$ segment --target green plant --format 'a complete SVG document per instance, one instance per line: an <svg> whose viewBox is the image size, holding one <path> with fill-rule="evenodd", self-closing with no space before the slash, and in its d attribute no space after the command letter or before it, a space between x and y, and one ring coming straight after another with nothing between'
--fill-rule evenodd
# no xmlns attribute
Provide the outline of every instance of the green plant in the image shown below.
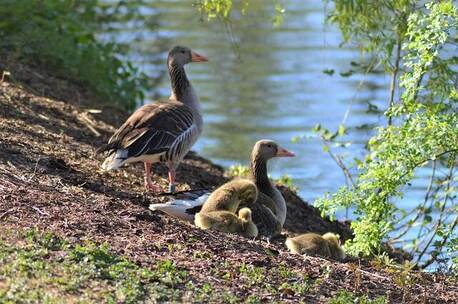
<svg viewBox="0 0 458 304"><path fill-rule="evenodd" d="M253 1L247 0L238 1L234 3L233 0L200 0L198 3L198 8L201 13L206 15L208 20L219 18L225 20L229 20L231 12L232 10L239 11L242 15L246 14L250 7L254 5ZM274 26L277 27L281 25L283 21L285 10L281 2L277 0L272 0L267 4L271 5L273 4L274 9L274 13L271 19Z"/></svg>
<svg viewBox="0 0 458 304"><path fill-rule="evenodd" d="M403 263L405 264L400 265L396 265L388 266L387 272L393 274L393 282L401 288L403 292L403 302L405 302L407 294L413 287L417 281L417 277L419 274L413 271L415 266L415 264L408 262Z"/></svg>
<svg viewBox="0 0 458 304"><path fill-rule="evenodd" d="M293 180L289 175L284 175L275 181L279 184L282 185L283 185L291 189L292 190L297 192L299 188L298 187L294 185Z"/></svg>
<svg viewBox="0 0 458 304"><path fill-rule="evenodd" d="M330 17L330 21L338 24L346 42L357 44L363 52L375 58L391 75L390 94L386 113L387 127L377 127L376 134L368 141L368 153L364 160L357 160L349 164L340 159L336 161L346 174L348 183L336 193L319 199L316 203L323 213L333 217L338 209L353 207L357 218L351 223L356 237L345 244L346 249L353 254L378 254L383 239L395 243L401 240L410 246L412 254L416 256L416 262L425 268L435 262L449 240L456 238L456 227L458 223L458 214L454 208L455 200L454 170L458 148L458 118L456 114L457 93L456 88L457 79L454 68L458 57L449 55L449 49L456 47L456 39L451 35L458 27L457 7L450 1L430 2L423 7L419 1L378 1L370 2L334 0L335 8ZM397 201L402 198L409 184L421 167L424 172L430 163L430 183L423 200L410 212L396 207ZM329 151L330 144L346 133L342 126L339 131L333 132L320 128L315 129L325 141L325 150ZM420 224L417 237L411 240L402 239L406 234ZM358 168L356 177L349 174L348 167ZM447 171L441 178L438 167ZM400 101L394 100L397 92L400 96ZM432 217L435 212L438 216Z"/></svg>
<svg viewBox="0 0 458 304"><path fill-rule="evenodd" d="M345 42L361 49L361 62L351 62L351 70L339 74L343 77L350 77L357 72L366 74L381 68L391 77L385 117L388 126L364 126L375 130L375 134L367 143L367 156L362 159L347 160L345 156L333 152L334 147L344 149L352 144L344 139L350 130L345 125L345 120L334 132L318 124L314 129L323 141L323 148L343 171L347 184L334 194L328 194L314 202L325 214L333 218L339 209L353 210L356 218L351 223L356 237L344 244L350 254L374 255L381 254L381 242L388 241L391 245L403 242L420 267L426 268L437 262L443 262L451 270L456 259L455 255L446 255L457 238L458 215L456 209L456 159L458 148L458 120L456 112L458 98L456 68L458 57L453 53L457 45L456 33L458 21L456 6L453 1L432 1L427 3L417 0L360 1L356 0L329 0L333 5L328 17L328 21L339 26ZM414 207L409 206L408 210L397 207L414 178L428 169L430 174L430 182L423 199ZM214 0L201 2L201 11L209 13L209 19L220 17L225 20L230 18L231 10L247 11L252 2L244 0L241 7L234 7L232 1ZM384 113L371 104L368 110ZM335 71L329 68L324 72L332 76ZM242 175L238 168L233 174ZM417 237L406 239L413 234ZM439 173L447 169L445 175ZM301 138L295 137L294 142Z"/></svg>
<svg viewBox="0 0 458 304"><path fill-rule="evenodd" d="M50 233L41 233L35 230L28 230L15 236L11 235L7 240L0 240L0 302L5 303L27 302L48 303L72 302L76 296L83 302L112 302L135 303L146 298L159 298L161 288L146 288L146 286L157 284L156 274L147 269L141 268L129 261L110 252L106 245L98 246L92 243L81 245L72 246L67 242Z"/></svg>
<svg viewBox="0 0 458 304"><path fill-rule="evenodd" d="M240 274L242 274L248 282L250 286L255 285L262 283L265 277L265 270L264 268L242 263L239 269Z"/></svg>
<svg viewBox="0 0 458 304"><path fill-rule="evenodd" d="M381 304L388 303L388 301L383 297L378 297L372 300L370 299L366 296L359 296L355 294L348 291L342 290L341 290L338 294L327 303L331 304L345 304L349 303L366 304Z"/></svg>
<svg viewBox="0 0 458 304"><path fill-rule="evenodd" d="M248 166L244 166L239 164L240 165L234 165L230 166L228 170L226 171L226 175L230 177L245 177L245 178L250 176L250 169Z"/></svg>
<svg viewBox="0 0 458 304"><path fill-rule="evenodd" d="M126 46L111 42L100 42L96 35L103 25L109 23L111 14L105 11L104 7L98 0L80 1L65 0L59 1L41 1L27 0L21 1L5 0L0 7L0 54L8 55L9 60L24 62L38 66L43 69L49 70L58 75L76 81L89 88L99 96L101 100L120 105L127 109L134 109L137 101L142 101L144 97L144 91L148 86L148 78L124 58L128 50ZM112 5L118 10L124 9L133 14L138 7L138 1L120 2L116 5Z"/></svg>

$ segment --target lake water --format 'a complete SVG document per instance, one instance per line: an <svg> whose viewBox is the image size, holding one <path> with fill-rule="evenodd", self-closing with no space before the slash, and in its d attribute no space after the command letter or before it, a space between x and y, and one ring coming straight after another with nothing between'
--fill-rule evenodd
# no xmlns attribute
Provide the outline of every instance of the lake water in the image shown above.
<svg viewBox="0 0 458 304"><path fill-rule="evenodd" d="M349 149L338 151L345 154L350 158L364 156L364 144L371 134L371 126L385 124L383 116L375 111L369 111L369 105L376 106L383 111L388 103L389 76L382 73L355 74L347 78L338 75L351 69L351 61L358 61L361 55L357 49L340 45L342 39L338 29L325 23L326 8L322 1L290 1L282 1L286 10L283 23L278 29L272 26L273 6L262 3L249 7L247 16L232 16L234 22L229 24L216 20L210 22L202 21L196 8L192 6L193 1L155 1L142 8L142 13L148 20L157 25L156 30L150 30L134 22L122 25L111 38L132 44L135 50L130 56L144 72L148 74L157 85L150 93L150 99L167 98L171 92L165 63L168 48L175 44L185 45L208 57L210 61L204 64L188 64L187 69L188 76L201 99L205 123L203 136L194 147L200 154L227 167L236 164L247 164L252 146L258 139L272 139L298 155L294 158L271 160L270 173L275 178L288 174L299 188L300 194L305 200L312 202L326 192L333 192L346 183L342 172L330 157L323 151L321 140L312 136L311 128L318 123L335 131L343 121L350 132L344 139L353 142ZM405 207L417 202L424 188L425 179L419 178L401 203ZM335 69L334 76L329 76L322 72L327 69ZM297 136L305 137L296 144L291 139ZM358 128L362 125L370 126L365 128Z"/></svg>

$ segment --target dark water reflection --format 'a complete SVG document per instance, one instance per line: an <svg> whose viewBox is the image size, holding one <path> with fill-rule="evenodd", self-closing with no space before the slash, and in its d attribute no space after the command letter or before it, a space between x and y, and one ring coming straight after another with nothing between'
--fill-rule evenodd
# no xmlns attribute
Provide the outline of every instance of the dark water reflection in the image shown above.
<svg viewBox="0 0 458 304"><path fill-rule="evenodd" d="M194 1L154 1L142 9L142 13L158 24L158 31L151 31L134 25L121 27L114 37L119 41L132 42L137 52L131 56L146 73L159 80L159 86L149 94L151 98L168 97L170 89L165 63L167 48L176 44L187 45L210 58L210 62L203 64L190 64L187 68L188 74L201 99L205 121L204 134L194 148L203 155L226 166L239 163L246 164L253 143L259 139L269 138L296 152L296 158L274 160L271 165L272 177L290 174L304 199L312 201L327 191L333 192L345 183L342 172L322 149L321 141L316 138L307 138L294 145L291 140L294 136L311 135L310 129L318 123L335 130L349 112L344 124L352 130L346 138L353 143L346 152L350 158L364 155L363 145L370 135L370 128L356 128L361 125L385 124L379 114L368 111L369 104L376 105L383 111L387 105L389 77L383 74L356 74L348 78L340 77L338 72L345 72L351 69L350 61L359 61L359 51L348 47L339 47L341 40L340 31L329 25L324 25L325 7L321 1L289 1L283 1L286 9L285 21L279 29L274 29L271 22L273 7L254 1L247 16L237 18L228 26L219 21L202 22L196 9L191 5ZM336 73L332 77L322 73L326 69L335 69ZM415 200L418 196L412 190L412 195L407 197L407 201Z"/></svg>

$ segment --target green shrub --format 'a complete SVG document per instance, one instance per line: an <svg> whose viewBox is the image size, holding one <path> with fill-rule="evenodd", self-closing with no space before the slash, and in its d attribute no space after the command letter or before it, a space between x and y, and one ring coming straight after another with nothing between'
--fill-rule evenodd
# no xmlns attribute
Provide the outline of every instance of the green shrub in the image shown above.
<svg viewBox="0 0 458 304"><path fill-rule="evenodd" d="M102 99L108 102L120 105L127 109L135 108L136 101L142 101L147 84L146 74L141 73L129 62L122 60L127 50L118 44L98 42L96 35L103 23L110 21L103 15L107 12L101 8L97 0L78 1L68 0L53 1L49 0L38 1L32 0L3 0L0 9L0 54L7 54L14 60L36 65L46 69L60 76L68 78L88 87ZM133 3L125 4L121 2L117 5L128 5L130 10L135 10Z"/></svg>

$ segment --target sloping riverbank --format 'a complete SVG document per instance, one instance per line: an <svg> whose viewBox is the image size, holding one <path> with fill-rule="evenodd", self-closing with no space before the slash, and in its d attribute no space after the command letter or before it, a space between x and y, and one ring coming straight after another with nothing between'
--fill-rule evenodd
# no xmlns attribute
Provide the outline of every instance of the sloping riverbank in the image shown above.
<svg viewBox="0 0 458 304"><path fill-rule="evenodd" d="M179 280L164 283L160 301L174 300L187 302L198 299L209 302L271 301L298 302L327 302L345 290L354 294L344 294L349 297L365 294L371 299L380 296L393 303L408 302L452 303L458 296L458 287L446 277L411 271L404 280L402 269L397 272L363 261L340 263L312 257L300 257L288 254L281 241L270 244L215 232L206 232L157 212L153 213L147 209L148 204L168 200L168 197L156 197L144 191L141 165L131 166L119 171L106 173L100 170L101 156L95 156L95 148L106 140L126 117L127 113L97 102L96 98L79 86L40 71L17 65L7 68L0 62L0 73L7 69L12 73L0 86L0 226L2 242L13 248L24 245L19 232L36 229L40 232L49 232L69 242L71 246L89 241L107 244L112 254L123 257L143 269L158 270L158 262L171 261L173 267L168 272L178 272ZM281 187L289 206L286 228L291 234L306 231L328 232L335 231L347 239L351 235L347 225L322 219L316 209L306 204L291 190ZM177 173L178 190L216 187L226 180L223 168L191 152ZM14 279L6 278L0 261L0 296L14 296ZM157 300L149 286L162 279L155 277L140 283L141 291L140 298ZM155 180L165 186L166 182L166 169L157 165ZM79 298L82 290L61 291L57 288L59 296ZM117 302L128 302L129 298L123 295ZM31 283L27 288L43 288ZM53 257L51 253L44 261L50 262ZM89 300L98 301L96 295Z"/></svg>

